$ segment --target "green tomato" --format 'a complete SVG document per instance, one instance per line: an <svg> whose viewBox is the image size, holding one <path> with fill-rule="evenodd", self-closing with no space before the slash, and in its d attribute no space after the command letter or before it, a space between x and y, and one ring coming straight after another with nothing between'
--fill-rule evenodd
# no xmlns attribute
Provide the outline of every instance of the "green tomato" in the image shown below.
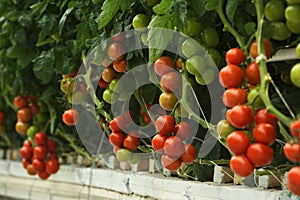
<svg viewBox="0 0 300 200"><path fill-rule="evenodd" d="M102 95L104 101L110 104L112 103L112 91L110 89L106 89L103 93L103 97Z"/></svg>
<svg viewBox="0 0 300 200"><path fill-rule="evenodd" d="M300 43L298 43L298 45L296 47L296 54L300 59Z"/></svg>
<svg viewBox="0 0 300 200"><path fill-rule="evenodd" d="M33 125L28 128L26 133L27 137L31 138L32 139L33 139L36 133L40 131L39 130L38 126L34 125Z"/></svg>
<svg viewBox="0 0 300 200"><path fill-rule="evenodd" d="M211 83L214 79L215 75L215 71L212 69L207 69L204 73L200 75L201 74L198 74L195 76L196 80L197 83L201 85L207 85Z"/></svg>
<svg viewBox="0 0 300 200"><path fill-rule="evenodd" d="M191 18L189 18L188 20L187 18L186 26L183 28L182 33L190 37L196 36L200 33L201 29L201 24L195 20Z"/></svg>
<svg viewBox="0 0 300 200"><path fill-rule="evenodd" d="M300 4L300 0L287 0L288 5L295 4Z"/></svg>
<svg viewBox="0 0 300 200"><path fill-rule="evenodd" d="M220 52L214 48L208 48L207 51L208 54L214 62L215 65L221 67L221 64L222 60L221 62L222 57Z"/></svg>
<svg viewBox="0 0 300 200"><path fill-rule="evenodd" d="M278 0L270 0L266 5L264 9L264 14L267 19L272 22L279 21L283 19L284 17L284 5L282 1Z"/></svg>
<svg viewBox="0 0 300 200"><path fill-rule="evenodd" d="M288 21L287 19L286 24L287 26L290 31L294 33L299 34L300 32L300 22L297 23L297 22Z"/></svg>
<svg viewBox="0 0 300 200"><path fill-rule="evenodd" d="M135 165L133 164L138 164L140 162L141 158L140 153L132 153L131 160L130 158L129 163Z"/></svg>
<svg viewBox="0 0 300 200"><path fill-rule="evenodd" d="M286 6L285 13L285 17L287 21L293 22L300 23L300 5L296 4L298 5L291 5L287 7Z"/></svg>
<svg viewBox="0 0 300 200"><path fill-rule="evenodd" d="M220 137L224 138L222 139L227 139L228 135L237 129L231 125L229 121L224 119L225 120L222 120L218 122L216 130Z"/></svg>
<svg viewBox="0 0 300 200"><path fill-rule="evenodd" d="M144 14L137 14L133 19L133 20L132 24L135 30L139 32L143 32L147 30L147 26L148 26L150 20L148 16Z"/></svg>
<svg viewBox="0 0 300 200"><path fill-rule="evenodd" d="M273 29L272 39L280 41L286 40L286 39L290 38L291 34L290 30L287 27L283 22L272 22L271 25Z"/></svg>
<svg viewBox="0 0 300 200"><path fill-rule="evenodd" d="M200 74L204 73L206 69L206 62L204 56L196 55L193 56L186 61L186 68L189 73L193 75Z"/></svg>
<svg viewBox="0 0 300 200"><path fill-rule="evenodd" d="M127 149L119 149L116 154L117 159L121 162L128 162L132 157L132 152Z"/></svg>
<svg viewBox="0 0 300 200"><path fill-rule="evenodd" d="M260 87L258 86L257 86L251 90L250 91L247 96L247 101L252 104L253 108L256 110L257 110L265 106L260 96L259 89L260 91Z"/></svg>
<svg viewBox="0 0 300 200"><path fill-rule="evenodd" d="M203 30L200 35L200 39L203 45L208 48L214 48L218 45L219 41L219 37L218 34L216 30L212 28L207 28Z"/></svg>
<svg viewBox="0 0 300 200"><path fill-rule="evenodd" d="M294 65L290 72L291 81L295 86L300 88L300 63L296 63L298 64Z"/></svg>
<svg viewBox="0 0 300 200"><path fill-rule="evenodd" d="M188 38L188 39L184 41L181 47L182 47L182 53L188 58L192 57L193 55L202 53L203 51L203 49L199 43L195 40L191 38Z"/></svg>
<svg viewBox="0 0 300 200"><path fill-rule="evenodd" d="M118 80L119 79L115 79L111 81L109 85L109 89L112 91L114 91L116 84L117 86Z"/></svg>

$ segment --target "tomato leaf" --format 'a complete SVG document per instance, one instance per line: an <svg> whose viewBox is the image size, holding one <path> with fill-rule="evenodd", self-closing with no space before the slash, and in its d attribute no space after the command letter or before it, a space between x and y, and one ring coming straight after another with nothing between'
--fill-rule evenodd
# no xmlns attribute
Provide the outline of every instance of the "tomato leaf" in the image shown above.
<svg viewBox="0 0 300 200"><path fill-rule="evenodd" d="M243 0L228 0L226 6L225 11L226 9L226 14L230 22L233 22L236 11L238 7L242 2L243 4Z"/></svg>
<svg viewBox="0 0 300 200"><path fill-rule="evenodd" d="M50 82L54 73L54 54L53 49L52 49L48 51L44 51L32 62L34 62L33 71L35 76L39 79L40 79L43 84L46 84Z"/></svg>
<svg viewBox="0 0 300 200"><path fill-rule="evenodd" d="M162 0L160 3L153 7L153 11L157 14L159 15L167 13L170 11L174 4L174 1L172 0Z"/></svg>
<svg viewBox="0 0 300 200"><path fill-rule="evenodd" d="M247 35L249 35L253 34L256 30L256 23L254 22L249 22L245 24L244 27Z"/></svg>
<svg viewBox="0 0 300 200"><path fill-rule="evenodd" d="M31 61L34 57L33 53L26 48L25 46L18 43L17 43L8 49L7 50L7 57L10 58L16 58L17 60L17 64L22 67L20 68L25 68Z"/></svg>
<svg viewBox="0 0 300 200"><path fill-rule="evenodd" d="M74 7L71 7L67 9L64 13L59 22L59 35L61 35L63 27L67 18L69 14L73 11Z"/></svg>
<svg viewBox="0 0 300 200"><path fill-rule="evenodd" d="M124 1L120 1L120 7L123 13L132 6L133 6L133 4L137 1L133 0L126 0Z"/></svg>
<svg viewBox="0 0 300 200"><path fill-rule="evenodd" d="M217 6L220 1L221 0L206 0L205 7L207 11L210 11L216 9Z"/></svg>
<svg viewBox="0 0 300 200"><path fill-rule="evenodd" d="M102 11L99 16L96 20L98 24L98 29L101 29L107 25L113 18L119 9L120 7L120 0L106 0L103 4L101 10L102 8Z"/></svg>
<svg viewBox="0 0 300 200"><path fill-rule="evenodd" d="M196 14L197 12L197 18L198 18L202 17L205 13L206 12L205 7L205 1L191 0L190 1L190 7Z"/></svg>
<svg viewBox="0 0 300 200"><path fill-rule="evenodd" d="M187 16L188 15L187 2L186 0L179 0L177 1L176 2L176 3L174 7L174 13L176 13L178 22L178 26L180 30L181 29L186 26ZM197 3L199 3L198 0Z"/></svg>

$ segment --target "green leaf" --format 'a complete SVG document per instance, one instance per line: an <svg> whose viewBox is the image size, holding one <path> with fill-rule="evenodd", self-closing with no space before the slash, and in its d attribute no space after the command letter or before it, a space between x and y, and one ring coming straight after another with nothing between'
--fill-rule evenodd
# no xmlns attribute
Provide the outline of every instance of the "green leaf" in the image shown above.
<svg viewBox="0 0 300 200"><path fill-rule="evenodd" d="M36 14L36 19L39 19L42 15L46 9L48 5L49 1L43 1L39 2L29 7L32 9L31 15L32 14L34 17Z"/></svg>
<svg viewBox="0 0 300 200"><path fill-rule="evenodd" d="M77 34L76 38L78 43L82 46L86 45L85 44L85 41L90 38L89 24L88 21L83 21L83 22L77 25L76 30L77 30Z"/></svg>
<svg viewBox="0 0 300 200"><path fill-rule="evenodd" d="M205 7L205 1L194 0L190 0L190 7L196 14L197 12L197 18L201 18L205 13L206 12Z"/></svg>
<svg viewBox="0 0 300 200"><path fill-rule="evenodd" d="M120 7L123 13L128 9L133 6L133 4L137 1L135 0L123 0L121 1L120 2Z"/></svg>
<svg viewBox="0 0 300 200"><path fill-rule="evenodd" d="M73 11L74 7L71 7L67 9L64 13L59 22L59 35L61 35L62 30L68 15Z"/></svg>
<svg viewBox="0 0 300 200"><path fill-rule="evenodd" d="M34 54L33 56L33 52L29 51L25 46L18 43L16 43L16 44L7 50L7 57L12 58L16 58L17 60L17 64L22 67L20 68L24 68L32 61Z"/></svg>
<svg viewBox="0 0 300 200"><path fill-rule="evenodd" d="M47 51L43 51L34 61L33 71L35 76L42 81L42 84L46 84L50 82L54 73L54 53L52 48L51 50Z"/></svg>
<svg viewBox="0 0 300 200"><path fill-rule="evenodd" d="M247 35L249 35L253 34L256 30L256 23L254 22L247 22L244 26L245 30Z"/></svg>
<svg viewBox="0 0 300 200"><path fill-rule="evenodd" d="M237 9L239 5L243 3L243 0L228 0L226 6L226 14L230 22L233 22L234 17Z"/></svg>
<svg viewBox="0 0 300 200"><path fill-rule="evenodd" d="M207 11L210 11L216 9L218 4L220 1L221 0L206 0L205 7Z"/></svg>
<svg viewBox="0 0 300 200"><path fill-rule="evenodd" d="M157 14L159 15L167 13L170 11L174 4L174 1L172 0L162 0L160 3L153 7L153 11Z"/></svg>
<svg viewBox="0 0 300 200"><path fill-rule="evenodd" d="M120 5L120 0L106 0L103 4L101 10L102 8L102 11L98 18L96 19L98 24L98 29L102 29L104 27L111 21L119 9Z"/></svg>

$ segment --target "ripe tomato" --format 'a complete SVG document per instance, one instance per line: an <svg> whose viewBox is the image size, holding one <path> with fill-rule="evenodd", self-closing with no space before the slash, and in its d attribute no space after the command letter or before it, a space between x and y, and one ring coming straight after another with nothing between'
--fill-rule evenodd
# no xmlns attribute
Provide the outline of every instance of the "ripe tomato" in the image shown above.
<svg viewBox="0 0 300 200"><path fill-rule="evenodd" d="M247 150L247 156L248 158L255 167L262 167L268 165L272 162L274 154L273 150L271 147L261 143L254 143L250 145Z"/></svg>
<svg viewBox="0 0 300 200"><path fill-rule="evenodd" d="M294 144L286 143L283 149L284 149L284 153L287 159L291 161L292 162L296 163L300 161L300 144Z"/></svg>
<svg viewBox="0 0 300 200"><path fill-rule="evenodd" d="M38 114L39 112L39 107L37 103L32 102L32 103L29 104L30 112L31 110L31 115L34 116Z"/></svg>
<svg viewBox="0 0 300 200"><path fill-rule="evenodd" d="M33 156L38 159L42 160L46 158L48 153L47 148L44 146L38 146L34 148L33 152Z"/></svg>
<svg viewBox="0 0 300 200"><path fill-rule="evenodd" d="M55 152L57 148L57 144L55 140L51 139L49 139L48 142L48 151L51 153L55 153Z"/></svg>
<svg viewBox="0 0 300 200"><path fill-rule="evenodd" d="M132 24L133 28L137 31L139 32L143 32L147 30L147 26L148 26L150 20L148 16L144 14L137 14L133 19Z"/></svg>
<svg viewBox="0 0 300 200"><path fill-rule="evenodd" d="M290 129L291 134L299 138L300 136L300 119L299 119L295 121L291 124Z"/></svg>
<svg viewBox="0 0 300 200"><path fill-rule="evenodd" d="M162 76L160 82L161 87L167 92L174 92L176 90L180 89L181 85L181 78L178 72L169 72L163 75Z"/></svg>
<svg viewBox="0 0 300 200"><path fill-rule="evenodd" d="M157 75L161 76L169 72L173 71L175 67L175 63L174 62L170 57L166 56L162 56L156 60L154 64L154 69Z"/></svg>
<svg viewBox="0 0 300 200"><path fill-rule="evenodd" d="M35 159L32 160L32 167L34 168L36 172L39 172L44 171L45 167L45 164L43 160L40 160L35 158Z"/></svg>
<svg viewBox="0 0 300 200"><path fill-rule="evenodd" d="M171 111L175 108L174 107L178 100L175 94L171 92L165 92L161 93L161 94L159 98L159 103L162 108L167 111Z"/></svg>
<svg viewBox="0 0 300 200"><path fill-rule="evenodd" d="M23 158L27 160L30 160L32 158L33 154L33 148L30 146L24 146L20 148L20 156Z"/></svg>
<svg viewBox="0 0 300 200"><path fill-rule="evenodd" d="M152 121L149 115L147 114L149 113L144 112L140 115L142 115L143 120L146 124L150 124Z"/></svg>
<svg viewBox="0 0 300 200"><path fill-rule="evenodd" d="M33 164L28 164L26 168L28 174L31 175L36 175L37 172L35 170L32 165Z"/></svg>
<svg viewBox="0 0 300 200"><path fill-rule="evenodd" d="M112 67L108 67L107 69L106 67L102 73L102 79L107 83L109 83L117 77L117 73L116 72Z"/></svg>
<svg viewBox="0 0 300 200"><path fill-rule="evenodd" d="M193 145L189 144L184 144L185 150L181 156L180 158L183 163L188 164L192 163L197 157L197 153L195 147Z"/></svg>
<svg viewBox="0 0 300 200"><path fill-rule="evenodd" d="M277 117L273 114L272 113L268 113L266 108L262 108L264 109L261 109L256 113L255 118L255 122L256 124L265 123L272 124L270 125L276 126L278 121Z"/></svg>
<svg viewBox="0 0 300 200"><path fill-rule="evenodd" d="M234 131L227 137L226 142L226 143L230 151L231 151L236 155L242 154L246 153L248 146L249 148L250 143L250 139L248 135L245 132L241 131Z"/></svg>
<svg viewBox="0 0 300 200"><path fill-rule="evenodd" d="M294 167L289 170L287 178L287 186L290 191L296 195L300 196L300 167L298 166L296 167Z"/></svg>
<svg viewBox="0 0 300 200"><path fill-rule="evenodd" d="M229 121L224 119L224 120L219 121L217 125L217 132L220 136L221 137L224 139L228 139L226 138L230 135L229 134L236 130L235 127L232 126Z"/></svg>
<svg viewBox="0 0 300 200"><path fill-rule="evenodd" d="M233 156L230 161L230 167L234 173L238 175L239 176L243 177L247 177L253 174L254 170L254 167L247 157L244 155L235 155L237 156Z"/></svg>
<svg viewBox="0 0 300 200"><path fill-rule="evenodd" d="M78 69L74 69L71 73L67 74L63 74L62 77L65 79L69 78L73 78L77 75L78 71Z"/></svg>
<svg viewBox="0 0 300 200"><path fill-rule="evenodd" d="M126 59L123 59L119 61L114 61L113 63L113 67L116 72L125 72L126 70L127 65L126 62L127 62Z"/></svg>
<svg viewBox="0 0 300 200"><path fill-rule="evenodd" d="M245 105L238 105L231 108L231 109L228 113L228 119L231 125L232 124L234 127L242 129L247 127L248 126L252 123L253 117L252 111L250 107Z"/></svg>
<svg viewBox="0 0 300 200"><path fill-rule="evenodd" d="M137 137L133 135L128 134L125 138L123 142L123 146L128 149L131 150L136 150L140 144L140 138Z"/></svg>
<svg viewBox="0 0 300 200"><path fill-rule="evenodd" d="M39 174L38 175L40 179L45 180L51 175L45 171L41 171L37 173Z"/></svg>
<svg viewBox="0 0 300 200"><path fill-rule="evenodd" d="M112 34L111 37L114 41L119 42L120 42L124 41L125 37L125 32L121 32L117 34ZM113 29L111 33L113 33L114 30Z"/></svg>
<svg viewBox="0 0 300 200"><path fill-rule="evenodd" d="M107 53L110 59L114 61L121 60L123 57L124 52L125 54L125 50L124 45L118 42L114 42L110 44L107 50Z"/></svg>
<svg viewBox="0 0 300 200"><path fill-rule="evenodd" d="M152 140L152 146L155 151L159 153L164 153L163 146L164 148L164 144L166 140L168 137L166 135L160 134L158 134L154 136Z"/></svg>
<svg viewBox="0 0 300 200"><path fill-rule="evenodd" d="M23 122L27 122L31 120L31 112L29 108L28 107L24 107L20 109L19 109L17 113L17 116L19 120Z"/></svg>
<svg viewBox="0 0 300 200"><path fill-rule="evenodd" d="M67 125L69 126L73 126L77 123L79 118L79 114L78 114L77 110L73 109L68 109L70 110L67 110L63 113L62 118L63 122Z"/></svg>
<svg viewBox="0 0 300 200"><path fill-rule="evenodd" d="M260 76L259 67L257 63L256 62L252 62L248 65L247 66L245 70L245 74L247 82L253 85L256 85L260 83Z"/></svg>
<svg viewBox="0 0 300 200"><path fill-rule="evenodd" d="M28 147L32 147L32 143L28 140L26 139L25 141L24 139L23 146Z"/></svg>
<svg viewBox="0 0 300 200"><path fill-rule="evenodd" d="M174 131L175 135L183 140L188 140L192 135L192 130L190 126L187 122L181 122L177 124L176 124L174 128Z"/></svg>
<svg viewBox="0 0 300 200"><path fill-rule="evenodd" d="M171 133L174 129L175 125L175 121L173 117L169 115L164 115L159 117L158 117L155 123L156 131L160 133L160 134L167 135Z"/></svg>
<svg viewBox="0 0 300 200"><path fill-rule="evenodd" d="M224 105L230 108L231 108L237 105L244 104L247 102L247 93L244 89L238 88L228 88L223 94L223 101Z"/></svg>
<svg viewBox="0 0 300 200"><path fill-rule="evenodd" d="M28 159L22 158L22 165L25 170L27 167L31 162L32 161Z"/></svg>
<svg viewBox="0 0 300 200"><path fill-rule="evenodd" d="M185 150L184 144L182 140L182 139L178 138L180 137L174 136L172 136L168 137L164 144L164 153L172 157L180 157L183 153Z"/></svg>
<svg viewBox="0 0 300 200"><path fill-rule="evenodd" d="M28 105L28 101L26 97L24 96L18 96L14 98L14 105L19 109L27 106Z"/></svg>
<svg viewBox="0 0 300 200"><path fill-rule="evenodd" d="M265 52L266 57L269 58L270 58L273 53L273 48L272 44L268 39L264 38L263 40ZM250 54L253 59L255 59L258 55L258 49L256 40L254 41L253 41L250 47Z"/></svg>
<svg viewBox="0 0 300 200"><path fill-rule="evenodd" d="M169 155L162 155L161 159L161 163L163 166L165 168L171 171L176 171L181 165L182 161L180 159L168 156Z"/></svg>
<svg viewBox="0 0 300 200"><path fill-rule="evenodd" d="M29 124L25 122L18 121L15 126L15 129L17 133L22 134L20 135L26 134L27 130L28 130Z"/></svg>
<svg viewBox="0 0 300 200"><path fill-rule="evenodd" d="M3 124L4 122L5 116L4 112L0 112L0 124Z"/></svg>
<svg viewBox="0 0 300 200"><path fill-rule="evenodd" d="M109 83L105 82L102 77L101 77L98 82L98 86L103 89L109 88L108 87Z"/></svg>
<svg viewBox="0 0 300 200"><path fill-rule="evenodd" d="M262 143L267 145L271 145L275 142L276 136L276 131L274 126L270 124L266 123L259 123L261 124L257 124L253 130L253 136L255 141L259 143Z"/></svg>
<svg viewBox="0 0 300 200"><path fill-rule="evenodd" d="M124 129L124 128L126 124L126 119L122 116L120 115L116 117L109 123L109 128L114 132L118 132Z"/></svg>
<svg viewBox="0 0 300 200"><path fill-rule="evenodd" d="M109 140L110 142L113 146L122 147L124 138L124 134L121 132L112 132L109 137Z"/></svg>
<svg viewBox="0 0 300 200"><path fill-rule="evenodd" d="M233 49L229 49L226 53L226 62L229 64L239 65L240 64L244 61L245 56L243 51L241 49L237 48L231 48Z"/></svg>
<svg viewBox="0 0 300 200"><path fill-rule="evenodd" d="M42 146L47 146L48 142L48 138L46 134L43 132L40 132L36 133L34 137L34 142L37 144L35 145Z"/></svg>
<svg viewBox="0 0 300 200"><path fill-rule="evenodd" d="M49 174L55 174L59 169L59 164L58 160L54 159L51 159L46 162L45 171Z"/></svg>
<svg viewBox="0 0 300 200"><path fill-rule="evenodd" d="M244 78L244 73L242 69L238 66L237 65L229 64L220 70L219 76L219 80L221 85L226 88L236 87L242 83Z"/></svg>

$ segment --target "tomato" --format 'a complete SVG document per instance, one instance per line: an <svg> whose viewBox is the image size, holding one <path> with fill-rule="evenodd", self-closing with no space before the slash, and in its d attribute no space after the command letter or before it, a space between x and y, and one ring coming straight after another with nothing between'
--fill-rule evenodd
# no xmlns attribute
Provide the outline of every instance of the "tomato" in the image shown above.
<svg viewBox="0 0 300 200"><path fill-rule="evenodd" d="M154 64L154 69L157 75L162 76L167 73L173 71L175 67L175 63L174 62L170 57L166 56L162 56L156 60Z"/></svg>
<svg viewBox="0 0 300 200"><path fill-rule="evenodd" d="M103 89L109 88L108 87L109 83L105 82L102 77L101 77L98 82L98 86Z"/></svg>
<svg viewBox="0 0 300 200"><path fill-rule="evenodd" d="M77 111L78 110L72 109L68 109L70 110L67 110L63 113L62 118L63 122L67 125L69 126L73 126L77 123L79 119L79 115Z"/></svg>
<svg viewBox="0 0 300 200"><path fill-rule="evenodd" d="M28 101L26 97L24 96L18 96L14 98L14 105L19 109L27 106L28 105Z"/></svg>
<svg viewBox="0 0 300 200"><path fill-rule="evenodd" d="M270 124L266 123L261 123L256 125L253 131L254 140L257 142L262 143L267 145L271 145L275 142L276 136L276 131L274 126Z"/></svg>
<svg viewBox="0 0 300 200"><path fill-rule="evenodd" d="M143 32L147 30L147 26L148 26L150 20L148 16L144 14L137 14L133 19L132 24L133 28L137 31L139 32Z"/></svg>
<svg viewBox="0 0 300 200"><path fill-rule="evenodd" d="M242 83L244 78L244 73L242 69L237 65L235 65L229 64L220 70L219 75L219 80L222 86L226 88L236 87Z"/></svg>
<svg viewBox="0 0 300 200"><path fill-rule="evenodd" d="M136 137L132 135L127 135L124 140L123 143L124 147L130 150L136 150L140 144L140 138Z"/></svg>
<svg viewBox="0 0 300 200"><path fill-rule="evenodd" d="M163 75L162 76L160 82L161 87L167 92L173 92L181 88L181 78L178 72L169 72Z"/></svg>
<svg viewBox="0 0 300 200"><path fill-rule="evenodd" d="M35 170L32 165L33 164L28 164L26 168L28 174L31 175L36 175L37 172Z"/></svg>
<svg viewBox="0 0 300 200"><path fill-rule="evenodd" d="M188 18L186 22L186 24L182 31L182 33L190 37L196 36L200 33L201 29L201 24L192 18Z"/></svg>
<svg viewBox="0 0 300 200"><path fill-rule="evenodd" d="M22 135L26 134L27 130L28 130L29 124L25 122L18 121L15 126L15 128L16 132Z"/></svg>
<svg viewBox="0 0 300 200"><path fill-rule="evenodd" d="M223 94L223 101L224 105L230 108L231 108L237 105L244 104L247 102L247 93L244 89L238 88L228 88Z"/></svg>
<svg viewBox="0 0 300 200"><path fill-rule="evenodd" d="M109 84L109 88L111 91L115 91L114 90L117 84L119 79L116 79L112 80Z"/></svg>
<svg viewBox="0 0 300 200"><path fill-rule="evenodd" d="M271 24L273 32L272 30L272 36L271 38L275 40L282 41L287 39L290 38L291 34L291 33L286 24L282 22L272 22Z"/></svg>
<svg viewBox="0 0 300 200"><path fill-rule="evenodd" d="M124 117L120 115L116 117L112 120L111 121L109 124L109 128L114 132L118 132L122 130L122 128L123 130L126 124L126 120L125 117Z"/></svg>
<svg viewBox="0 0 300 200"><path fill-rule="evenodd" d="M178 170L181 165L182 161L179 159L172 157L171 157L167 155L162 155L161 159L161 163L163 167L171 171L175 171Z"/></svg>
<svg viewBox="0 0 300 200"><path fill-rule="evenodd" d="M284 153L286 157L286 158L292 162L296 163L300 161L300 144L296 144L286 143L284 146L283 151L284 149Z"/></svg>
<svg viewBox="0 0 300 200"><path fill-rule="evenodd" d="M107 50L107 53L110 59L114 61L115 61L123 59L125 51L125 47L119 42L114 42L110 44ZM108 80L107 82L109 82Z"/></svg>
<svg viewBox="0 0 300 200"><path fill-rule="evenodd" d="M141 114L144 122L147 124L150 124L152 121L149 115L145 112Z"/></svg>
<svg viewBox="0 0 300 200"><path fill-rule="evenodd" d="M266 57L269 58L272 56L273 52L273 48L272 44L268 39L264 38L263 41L265 53ZM250 54L253 59L255 59L258 55L258 49L256 40L254 41L253 41L250 47Z"/></svg>
<svg viewBox="0 0 300 200"><path fill-rule="evenodd" d="M30 146L24 146L20 148L20 156L23 158L28 160L32 158L33 154L33 148Z"/></svg>
<svg viewBox="0 0 300 200"><path fill-rule="evenodd" d="M247 66L245 70L245 75L247 82L253 85L256 85L260 83L260 76L259 67L257 63L256 62L252 62L248 65Z"/></svg>
<svg viewBox="0 0 300 200"><path fill-rule="evenodd" d="M300 136L300 119L299 119L295 121L291 124L290 129L291 134L297 137L298 139Z"/></svg>
<svg viewBox="0 0 300 200"><path fill-rule="evenodd" d="M32 143L28 140L26 139L25 141L24 139L23 146L28 147L32 147Z"/></svg>
<svg viewBox="0 0 300 200"><path fill-rule="evenodd" d="M194 55L198 54L203 51L203 49L197 41L191 38L186 39L184 42L183 42L181 47L183 55L187 57L188 58L189 58Z"/></svg>
<svg viewBox="0 0 300 200"><path fill-rule="evenodd" d="M30 163L31 165L31 160L29 159L22 158L22 165L25 170Z"/></svg>
<svg viewBox="0 0 300 200"><path fill-rule="evenodd" d="M38 114L39 112L39 107L37 103L32 102L32 103L29 104L30 111L32 116L34 116Z"/></svg>
<svg viewBox="0 0 300 200"><path fill-rule="evenodd" d="M291 82L297 87L300 88L300 63L298 63L294 65L291 70L290 73Z"/></svg>
<svg viewBox="0 0 300 200"><path fill-rule="evenodd" d="M229 134L236 130L235 127L232 126L229 121L224 119L225 120L222 120L218 122L216 130L220 137L224 138L222 139L228 139L226 138L230 135Z"/></svg>
<svg viewBox="0 0 300 200"><path fill-rule="evenodd" d="M205 47L214 48L218 45L219 41L219 37L217 31L215 29L211 28L207 28L203 30L200 35L200 39L202 43Z"/></svg>
<svg viewBox="0 0 300 200"><path fill-rule="evenodd" d="M187 122L181 122L177 124L176 124L174 128L174 131L175 135L183 140L189 140L192 135L192 130L190 126Z"/></svg>
<svg viewBox="0 0 300 200"><path fill-rule="evenodd" d="M175 121L173 117L169 115L165 115L163 116L158 117L155 123L155 125L156 131L160 133L161 134L166 135L171 134L175 127Z"/></svg>
<svg viewBox="0 0 300 200"><path fill-rule="evenodd" d="M234 127L242 129L247 127L252 124L253 116L252 111L250 107L245 105L236 105L238 106L234 106L229 112L228 115L228 119L231 125L232 124Z"/></svg>
<svg viewBox="0 0 300 200"><path fill-rule="evenodd" d="M255 167L261 167L269 165L272 162L274 154L273 150L271 147L261 143L254 143L250 145L247 150L247 156L248 158Z"/></svg>
<svg viewBox="0 0 300 200"><path fill-rule="evenodd" d="M181 59L180 57L176 60L175 65L178 70L181 70L183 66L182 63L182 58Z"/></svg>
<svg viewBox="0 0 300 200"><path fill-rule="evenodd" d="M132 157L132 152L127 149L119 149L116 154L117 159L121 162L125 162L129 161Z"/></svg>
<svg viewBox="0 0 300 200"><path fill-rule="evenodd" d="M4 112L0 112L0 124L3 124L4 122L5 116Z"/></svg>
<svg viewBox="0 0 300 200"><path fill-rule="evenodd" d="M117 77L117 73L116 72L113 68L109 67L107 69L106 67L102 73L102 79L107 83L109 83Z"/></svg>
<svg viewBox="0 0 300 200"><path fill-rule="evenodd" d="M48 151L51 153L55 153L57 148L57 144L55 140L51 139L49 139L48 142Z"/></svg>
<svg viewBox="0 0 300 200"><path fill-rule="evenodd" d="M185 149L183 141L179 137L175 136L171 136L169 137L168 137L164 144L164 153L172 157L181 156L183 153Z"/></svg>
<svg viewBox="0 0 300 200"><path fill-rule="evenodd" d="M287 180L287 186L290 191L296 195L300 196L300 167L298 166L291 168L288 173Z"/></svg>
<svg viewBox="0 0 300 200"><path fill-rule="evenodd" d="M45 180L51 175L45 171L41 171L37 173L39 174L38 175L40 179Z"/></svg>
<svg viewBox="0 0 300 200"><path fill-rule="evenodd" d="M126 59L121 59L123 60L115 61L113 63L113 67L116 72L125 72L127 67L126 61L127 63Z"/></svg>
<svg viewBox="0 0 300 200"><path fill-rule="evenodd" d="M160 105L164 110L171 111L175 108L174 107L178 100L174 93L170 92L165 92L161 93L161 94L159 98L159 103Z"/></svg>
<svg viewBox="0 0 300 200"><path fill-rule="evenodd" d="M184 144L185 150L183 154L182 154L180 158L183 163L188 164L192 163L197 157L197 153L195 147L193 145L189 144Z"/></svg>
<svg viewBox="0 0 300 200"><path fill-rule="evenodd" d="M266 108L262 108L264 109L261 109L256 113L255 118L255 122L256 124L265 123L272 124L270 125L276 126L278 121L277 117L273 114L272 113L268 113Z"/></svg>
<svg viewBox="0 0 300 200"><path fill-rule="evenodd" d="M231 48L233 49L229 49L226 53L226 61L228 64L232 64L237 65L242 64L243 60L244 62L245 57L244 53L241 49L237 48Z"/></svg>
<svg viewBox="0 0 300 200"><path fill-rule="evenodd" d="M286 25L291 32L294 33L299 34L300 32L300 22L286 21Z"/></svg>
<svg viewBox="0 0 300 200"><path fill-rule="evenodd" d="M34 125L30 126L27 130L26 134L29 138L33 139L35 135L39 130L38 126Z"/></svg>
<svg viewBox="0 0 300 200"><path fill-rule="evenodd" d="M72 92L74 89L74 82L75 84L74 80L73 82L71 78L66 78L68 79L62 79L60 83L60 89L63 93Z"/></svg>
<svg viewBox="0 0 300 200"><path fill-rule="evenodd" d="M254 170L254 168L252 164L249 160L245 155L235 155L237 156L233 156L230 161L230 167L234 173L238 175L239 176L243 177L247 177L253 174Z"/></svg>
<svg viewBox="0 0 300 200"><path fill-rule="evenodd" d="M19 111L18 109L17 115L18 119L23 122L27 122L31 120L31 112L29 108L28 107L25 107L21 108Z"/></svg>
<svg viewBox="0 0 300 200"><path fill-rule="evenodd" d="M64 74L61 76L65 79L69 78L73 78L77 75L78 71L79 70L75 69L70 73L68 74Z"/></svg>
<svg viewBox="0 0 300 200"><path fill-rule="evenodd" d="M164 144L166 140L168 137L166 135L160 134L155 135L152 139L152 146L155 151L159 153L164 153L163 146L164 148Z"/></svg>
<svg viewBox="0 0 300 200"><path fill-rule="evenodd" d="M59 169L59 164L58 160L54 159L51 159L46 162L45 171L49 174L55 174Z"/></svg>
<svg viewBox="0 0 300 200"><path fill-rule="evenodd" d="M33 159L32 162L32 167L36 170L34 171L39 172L44 171L45 167L45 164L43 160L35 159Z"/></svg>
<svg viewBox="0 0 300 200"><path fill-rule="evenodd" d="M300 59L300 43L298 43L298 45L296 47L295 52L296 50L296 54Z"/></svg>
<svg viewBox="0 0 300 200"><path fill-rule="evenodd" d="M193 75L201 74L205 72L207 66L206 61L204 57L205 56L195 55L191 57L186 61L186 68L189 73Z"/></svg>
<svg viewBox="0 0 300 200"><path fill-rule="evenodd" d="M207 85L211 83L214 79L215 75L215 71L212 69L208 69L202 74L197 74L195 78L196 78L196 82L201 85Z"/></svg>
<svg viewBox="0 0 300 200"><path fill-rule="evenodd" d="M300 0L287 0L288 5L297 4L299 4L300 2Z"/></svg>
<svg viewBox="0 0 300 200"><path fill-rule="evenodd" d="M265 107L264 103L261 97L260 92L259 93L260 87L258 86L254 87L256 88L251 89L249 93L248 94L247 99L248 103L251 103L254 109L257 110L262 108Z"/></svg>
<svg viewBox="0 0 300 200"><path fill-rule="evenodd" d="M47 157L48 151L46 147L44 146L36 146L33 150L33 155L35 158L43 160L44 159Z"/></svg>
<svg viewBox="0 0 300 200"><path fill-rule="evenodd" d="M125 32L121 32L117 34L112 34L111 37L111 39L117 42L121 42L124 41L125 37ZM113 33L113 30L112 31Z"/></svg>
<svg viewBox="0 0 300 200"><path fill-rule="evenodd" d="M281 21L284 17L284 9L285 7L282 1L278 0L271 0L273 1L269 1L265 6L264 10L264 14L267 19L272 22Z"/></svg>
<svg viewBox="0 0 300 200"><path fill-rule="evenodd" d="M296 23L300 23L300 5L298 4L294 5L290 5L286 7L285 12L285 17L287 21L296 22Z"/></svg>
<svg viewBox="0 0 300 200"><path fill-rule="evenodd" d="M112 97L113 93L110 89L106 89L103 93L102 97L104 101L110 104L113 103Z"/></svg>
<svg viewBox="0 0 300 200"><path fill-rule="evenodd" d="M234 132L230 133L226 140L226 143L230 151L234 153L236 155L242 154L246 153L248 146L249 148L250 143L250 139L248 135L245 132L241 131L232 131Z"/></svg>

